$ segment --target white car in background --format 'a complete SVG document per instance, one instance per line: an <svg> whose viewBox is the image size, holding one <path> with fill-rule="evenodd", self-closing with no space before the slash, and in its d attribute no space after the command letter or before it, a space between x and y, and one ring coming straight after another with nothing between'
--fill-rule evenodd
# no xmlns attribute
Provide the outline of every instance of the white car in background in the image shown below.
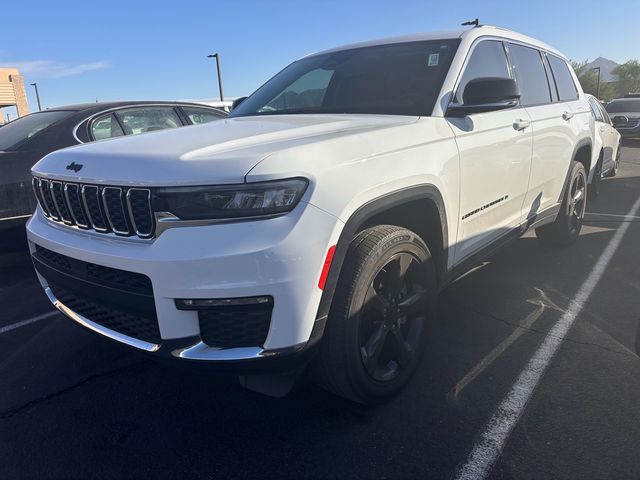
<svg viewBox="0 0 640 480"><path fill-rule="evenodd" d="M596 97L587 94L586 96L589 102L593 119L591 126L594 141L593 156L589 178L590 190L589 188L590 197L594 198L599 195L600 187L600 182L602 177L614 177L617 173L620 159L621 147L621 135L613 126L612 121L604 107Z"/></svg>

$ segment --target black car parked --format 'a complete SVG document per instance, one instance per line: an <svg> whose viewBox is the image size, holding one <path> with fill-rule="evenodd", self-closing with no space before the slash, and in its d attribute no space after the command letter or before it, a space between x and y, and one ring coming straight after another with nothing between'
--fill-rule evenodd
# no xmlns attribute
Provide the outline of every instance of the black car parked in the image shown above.
<svg viewBox="0 0 640 480"><path fill-rule="evenodd" d="M54 108L22 117L3 126L0 130L0 232L25 221L34 211L36 204L31 185L31 167L48 153L65 147L104 139L208 122L226 117L227 113L219 109L199 104L170 102L146 102L138 101L83 104Z"/></svg>
<svg viewBox="0 0 640 480"><path fill-rule="evenodd" d="M612 119L614 128L615 127L623 138L640 138L640 98L632 97L611 100L606 106L606 110Z"/></svg>

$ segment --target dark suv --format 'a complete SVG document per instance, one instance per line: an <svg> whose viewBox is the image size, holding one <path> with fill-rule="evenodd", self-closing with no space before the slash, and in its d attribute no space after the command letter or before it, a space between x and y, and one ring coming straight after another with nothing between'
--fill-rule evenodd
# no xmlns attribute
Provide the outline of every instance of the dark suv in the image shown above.
<svg viewBox="0 0 640 480"><path fill-rule="evenodd" d="M607 104L606 109L613 121L613 125L619 132L623 138L640 138L640 98L621 98L613 100Z"/></svg>

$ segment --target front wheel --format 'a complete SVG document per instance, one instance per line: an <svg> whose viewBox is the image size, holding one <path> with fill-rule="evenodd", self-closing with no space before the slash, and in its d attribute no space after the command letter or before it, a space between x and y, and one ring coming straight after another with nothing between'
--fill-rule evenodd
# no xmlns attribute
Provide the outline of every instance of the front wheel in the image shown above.
<svg viewBox="0 0 640 480"><path fill-rule="evenodd" d="M398 392L408 381L418 365L426 343L428 327L433 318L436 292L436 275L431 255L427 247L418 235L406 229L394 226L384 225L367 229L356 236L351 243L339 279L319 354L314 361L313 370L317 383L336 394L363 404L376 404Z"/></svg>
<svg viewBox="0 0 640 480"><path fill-rule="evenodd" d="M586 209L587 187L587 178L584 166L579 162L573 161L571 167L569 182L557 218L553 223L537 228L535 231L537 237L542 243L559 246L567 246L575 242L579 235L583 222Z"/></svg>

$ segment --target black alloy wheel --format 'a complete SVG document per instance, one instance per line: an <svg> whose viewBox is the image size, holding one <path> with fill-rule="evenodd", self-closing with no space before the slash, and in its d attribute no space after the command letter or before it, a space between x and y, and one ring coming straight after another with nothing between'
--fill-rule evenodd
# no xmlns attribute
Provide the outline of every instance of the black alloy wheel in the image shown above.
<svg viewBox="0 0 640 480"><path fill-rule="evenodd" d="M361 359L368 374L377 382L386 382L394 380L411 362L414 357L426 324L427 302L427 282L420 261L410 253L402 252L393 256L376 274L366 293L359 320L359 342Z"/></svg>

